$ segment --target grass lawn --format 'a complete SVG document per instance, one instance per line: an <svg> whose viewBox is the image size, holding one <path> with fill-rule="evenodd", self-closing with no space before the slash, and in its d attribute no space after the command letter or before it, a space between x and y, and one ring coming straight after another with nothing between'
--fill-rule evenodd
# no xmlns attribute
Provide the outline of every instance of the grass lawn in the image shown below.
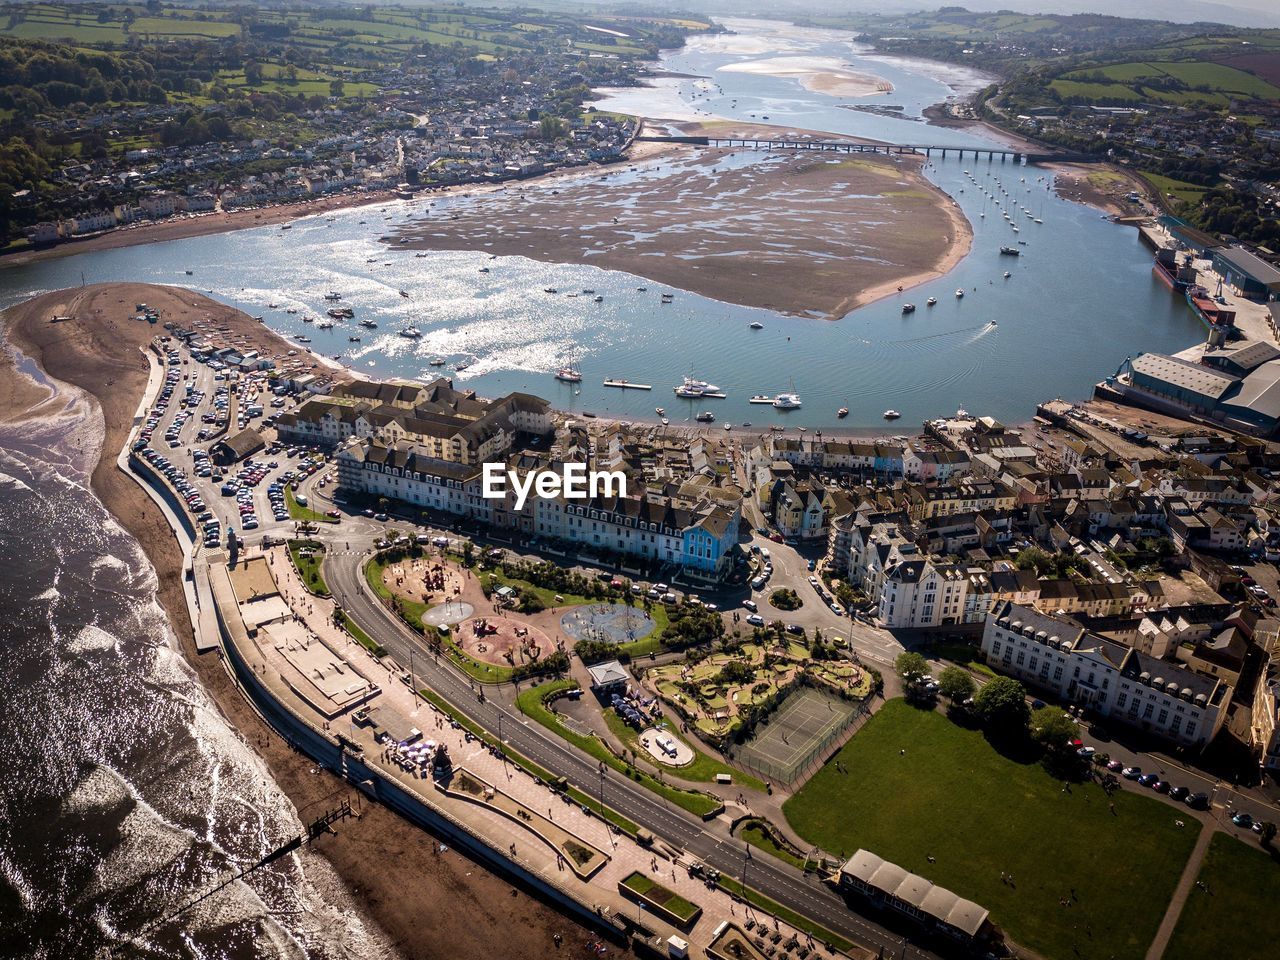
<svg viewBox="0 0 1280 960"><path fill-rule="evenodd" d="M699 912L701 908L640 872L634 872L622 881L622 885L646 900L686 922Z"/></svg>
<svg viewBox="0 0 1280 960"><path fill-rule="evenodd" d="M624 776L629 777L648 789L698 816L704 816L721 807L720 800L707 794L680 789L661 782L648 774L630 767L618 757L596 736L579 734L565 727L545 704L546 699L554 693L578 687L578 682L568 679L550 681L521 691L516 700L521 712L533 719L592 757L603 762Z"/></svg>
<svg viewBox="0 0 1280 960"><path fill-rule="evenodd" d="M807 865L805 860L777 844L772 837L758 821L748 821L739 828L739 835L744 841L761 850L800 869L805 869Z"/></svg>
<svg viewBox="0 0 1280 960"><path fill-rule="evenodd" d="M287 545L292 561L298 570L307 589L318 596L329 597L330 592L320 572L325 550L324 545L316 541L302 540L288 540ZM309 555L301 555L302 549L309 549Z"/></svg>
<svg viewBox="0 0 1280 960"><path fill-rule="evenodd" d="M1208 889L1192 888L1164 956L1164 960L1200 960L1204 958L1221 957L1233 960L1272 960L1279 952L1270 923L1280 885L1280 863L1258 845L1245 843L1226 833L1217 833L1212 839L1198 876Z"/></svg>
<svg viewBox="0 0 1280 960"><path fill-rule="evenodd" d="M1073 785L1069 794L1036 763L1020 764L996 752L979 732L962 728L938 713L919 710L898 699L889 701L837 755L847 774L829 762L783 808L789 822L799 834L832 854L849 855L863 847L982 905L1013 940L1053 960L1069 960L1077 956L1141 960L1156 931L1201 827L1199 821L1184 815L1185 828L1176 827L1177 812L1161 800L1124 791L1115 794L1113 815L1106 795L1094 783ZM1059 903L1075 889L1079 901L1067 909ZM1001 881L1002 872L1014 877L1014 887Z"/></svg>
<svg viewBox="0 0 1280 960"><path fill-rule="evenodd" d="M735 785L762 792L766 789L764 783L752 775L731 766L701 751L677 730L668 725L663 729L666 734L686 744L693 750L694 758L687 766L669 768L670 775L686 781L711 783L718 774L730 774ZM657 764L639 741L639 732L629 725L613 709L605 709L603 714L610 731L629 747L653 765Z"/></svg>
<svg viewBox="0 0 1280 960"><path fill-rule="evenodd" d="M297 521L321 523L336 523L337 519L328 517L324 513L299 505L291 488L285 486L285 502L291 519Z"/></svg>
<svg viewBox="0 0 1280 960"><path fill-rule="evenodd" d="M1142 172L1141 176L1151 184L1163 198L1171 194L1178 201L1194 205L1198 203L1209 188L1149 172Z"/></svg>

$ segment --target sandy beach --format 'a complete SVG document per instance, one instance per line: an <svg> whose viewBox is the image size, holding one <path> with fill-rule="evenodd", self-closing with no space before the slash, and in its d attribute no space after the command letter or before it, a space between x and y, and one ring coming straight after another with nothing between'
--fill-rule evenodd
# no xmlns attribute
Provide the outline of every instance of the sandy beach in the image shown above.
<svg viewBox="0 0 1280 960"><path fill-rule="evenodd" d="M102 284L48 294L10 309L1 316L6 344L0 369L0 419L13 421L40 414L41 403L64 402L12 363L11 345L55 380L84 390L101 409L104 426L102 456L92 476L93 491L142 546L158 575L158 595L184 654L233 728L265 759L274 777L297 808L321 801L344 788L342 782L291 749L260 718L242 696L217 653L197 655L180 579L181 555L170 528L149 497L115 466L115 455L125 441L147 380L148 365L140 350L158 328L132 320L135 302L145 301L178 323L214 322L275 354L289 345L243 313L184 289L141 284ZM505 958L536 960L555 954L552 935L559 931L570 944L584 941L588 932L550 907L451 849L442 855L430 835L366 800L362 818L343 824L337 836L324 836L315 846L330 861L368 915L409 960L447 957L462 960L490 960L494 953L493 929L520 929L520 937L506 939L501 948ZM53 314L73 316L71 321L50 323Z"/></svg>
<svg viewBox="0 0 1280 960"><path fill-rule="evenodd" d="M719 68L721 72L748 73L795 79L807 90L839 97L859 98L891 93L894 88L891 82L874 74L854 69L835 58L823 57L778 57L761 60L732 63Z"/></svg>
<svg viewBox="0 0 1280 960"><path fill-rule="evenodd" d="M402 227L387 240L423 250L480 250L500 256L516 255L551 263L585 263L618 270L729 303L763 307L785 313L835 319L868 302L943 274L969 251L971 228L953 201L919 174L923 157L779 153L772 156L731 150L690 148L668 153L639 171L626 186L610 182L612 175L564 177L552 185L530 181L497 193L487 193ZM688 133L713 133L720 136L802 136L779 128L713 124L684 128Z"/></svg>
<svg viewBox="0 0 1280 960"><path fill-rule="evenodd" d="M1117 217L1139 216L1149 212L1148 208L1127 199L1128 194L1135 192L1146 199L1149 208L1159 209L1153 200L1151 187L1140 177L1109 164L1048 164L1044 166L1053 172L1056 193L1065 199L1095 207Z"/></svg>

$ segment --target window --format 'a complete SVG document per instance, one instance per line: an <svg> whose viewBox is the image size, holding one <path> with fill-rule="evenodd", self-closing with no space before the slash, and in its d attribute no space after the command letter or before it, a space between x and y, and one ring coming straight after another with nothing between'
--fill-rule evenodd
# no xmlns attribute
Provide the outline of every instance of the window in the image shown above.
<svg viewBox="0 0 1280 960"><path fill-rule="evenodd" d="M1190 737L1193 735L1196 728L1196 721L1188 721L1186 728L1186 736Z"/></svg>
<svg viewBox="0 0 1280 960"><path fill-rule="evenodd" d="M1150 703L1147 703L1142 714L1144 720L1150 719L1152 717L1154 710L1154 704Z"/></svg>
<svg viewBox="0 0 1280 960"><path fill-rule="evenodd" d="M1017 665L1022 666L1024 662L1025 658L1025 651L1019 651L1016 658Z"/></svg>
<svg viewBox="0 0 1280 960"><path fill-rule="evenodd" d="M1063 666L1057 666L1054 671L1053 679L1056 681L1061 681L1063 673Z"/></svg>
<svg viewBox="0 0 1280 960"><path fill-rule="evenodd" d="M1117 701L1117 709L1123 709L1127 701L1128 695L1122 691L1118 696Z"/></svg>

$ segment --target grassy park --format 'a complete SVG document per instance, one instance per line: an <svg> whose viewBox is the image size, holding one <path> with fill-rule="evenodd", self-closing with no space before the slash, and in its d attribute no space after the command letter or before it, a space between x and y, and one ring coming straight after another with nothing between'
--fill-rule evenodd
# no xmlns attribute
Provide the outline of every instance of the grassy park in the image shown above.
<svg viewBox="0 0 1280 960"><path fill-rule="evenodd" d="M291 558L301 577L306 588L312 593L318 596L329 597L330 593L321 573L321 567L325 551L324 545L316 541L304 540L288 540L287 547Z"/></svg>
<svg viewBox="0 0 1280 960"><path fill-rule="evenodd" d="M1113 807L1099 786L1073 783L1068 792L1037 763L1012 761L991 747L980 732L959 726L942 715L892 699L823 769L783 806L786 817L798 834L834 855L849 855L863 847L981 904L1014 941L1052 960L1084 956L1140 960L1153 938L1200 829L1199 820L1184 816L1185 827L1176 826L1177 812L1159 800L1127 792L1116 793Z"/></svg>
<svg viewBox="0 0 1280 960"><path fill-rule="evenodd" d="M1204 886L1192 886L1163 960L1200 960L1207 957L1229 957L1233 960L1266 960L1277 955L1274 934L1269 924L1280 883L1280 864L1270 852L1224 833L1219 833L1213 837L1197 878Z"/></svg>

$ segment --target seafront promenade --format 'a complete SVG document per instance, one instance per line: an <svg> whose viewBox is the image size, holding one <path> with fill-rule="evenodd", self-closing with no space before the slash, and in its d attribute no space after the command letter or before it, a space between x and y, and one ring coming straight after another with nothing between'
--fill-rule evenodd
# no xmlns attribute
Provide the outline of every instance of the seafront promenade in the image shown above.
<svg viewBox="0 0 1280 960"><path fill-rule="evenodd" d="M727 956L715 948L730 939L763 950L774 943L807 949L810 955L873 957L872 951L842 942L840 950L759 909L690 871L695 859L659 837L648 843L609 823L507 756L494 737L480 737L420 694L406 665L370 654L335 622L333 600L308 592L285 547L252 543L235 557L194 545L173 489L147 463L129 454L132 440L164 383L164 363L155 349L147 349L150 374L129 441L117 456L117 466L139 483L163 514L182 550L184 591L198 649L219 648L226 668L256 711L294 748L347 781L365 797L390 808L435 835L437 855L451 856L451 846L529 887L614 940L628 940L651 955ZM638 874L698 911L689 923L664 919L639 897L622 895L623 881ZM409 759L410 751L389 740L392 731L417 746L445 747L452 767L447 777ZM752 867L744 845L740 862L750 885ZM477 796L456 785L489 787ZM376 722L357 723L356 715L376 717Z"/></svg>
<svg viewBox="0 0 1280 960"><path fill-rule="evenodd" d="M641 939L653 951L666 954L671 944L688 943L689 956L719 956L712 945L734 925L746 937L748 921L765 938L805 945L823 955L872 956L859 950L842 953L736 899L723 889L690 874L690 859L661 841L646 845L577 804L476 736L409 687L407 673L372 656L334 623L332 600L309 594L282 546L240 556L234 568L211 558L209 571L223 649L244 690L273 725L298 748L345 777L368 798L386 804L468 849L471 854L516 876L608 933ZM638 872L702 911L691 924L676 926L619 892L622 881ZM390 731L414 744L447 748L452 773L443 776L408 758L393 739L377 739L376 731ZM494 789L492 798L470 797L450 783L460 778L476 780ZM361 712L376 712L378 727L356 721ZM575 870L574 853L591 871ZM438 845L440 855L448 855L447 844Z"/></svg>

